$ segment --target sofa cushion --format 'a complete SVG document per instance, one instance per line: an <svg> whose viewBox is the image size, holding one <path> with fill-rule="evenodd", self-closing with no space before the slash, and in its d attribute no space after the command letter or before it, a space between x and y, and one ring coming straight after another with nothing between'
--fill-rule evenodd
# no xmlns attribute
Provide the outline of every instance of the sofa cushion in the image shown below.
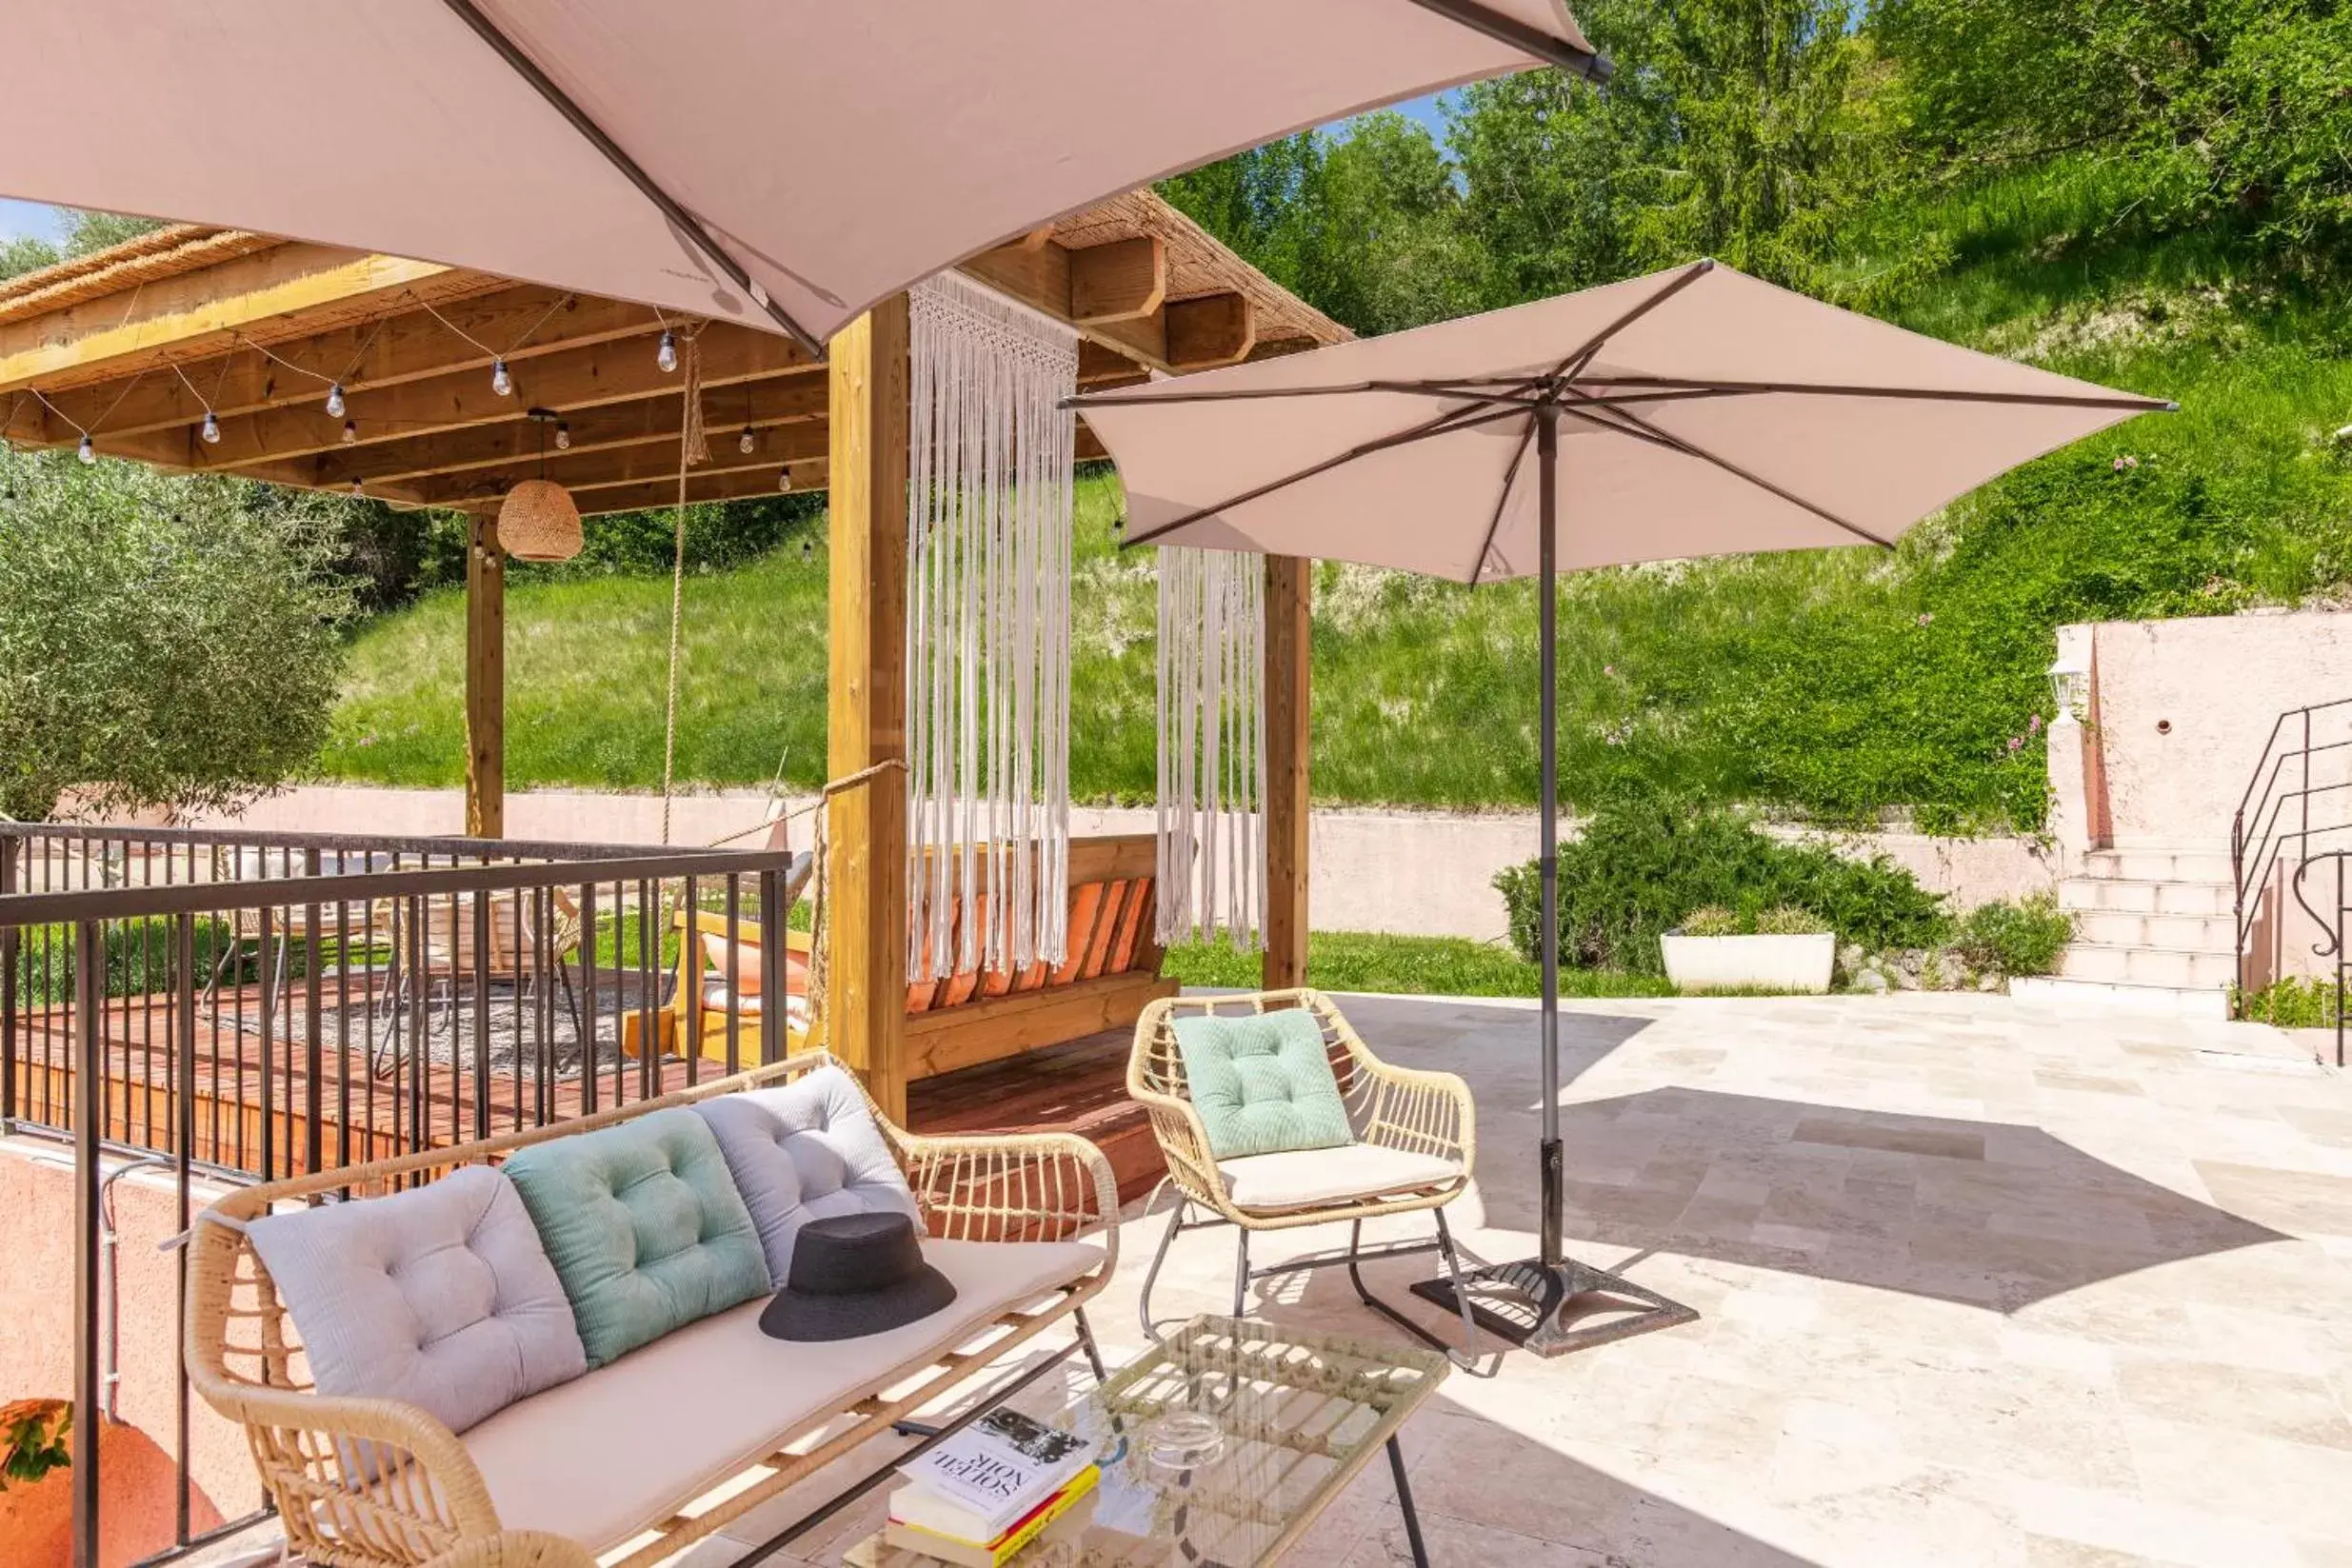
<svg viewBox="0 0 2352 1568"><path fill-rule="evenodd" d="M810 1219L872 1212L903 1213L921 1229L921 1213L860 1089L842 1068L826 1065L777 1087L716 1096L691 1107L710 1127L756 1227L773 1286L786 1284L798 1230Z"/></svg>
<svg viewBox="0 0 2352 1568"><path fill-rule="evenodd" d="M758 1236L708 1125L689 1109L673 1106L600 1129L528 1146L509 1157L503 1167L519 1190L572 1307L589 1367L600 1366L685 1324L767 1293L770 1287Z"/></svg>
<svg viewBox="0 0 2352 1568"><path fill-rule="evenodd" d="M1260 1015L1178 1017L1173 1027L1191 1099L1216 1159L1339 1146L1353 1141L1318 1018L1305 1008L1288 1008Z"/></svg>
<svg viewBox="0 0 2352 1568"><path fill-rule="evenodd" d="M1326 1150L1279 1152L1221 1161L1217 1168L1226 1181L1227 1196L1237 1207L1253 1210L1289 1210L1386 1196L1442 1185L1461 1180L1465 1173L1460 1164L1432 1156L1359 1143Z"/></svg>
<svg viewBox="0 0 2352 1568"><path fill-rule="evenodd" d="M496 1168L469 1165L414 1190L379 1198L290 1210L249 1221L247 1236L272 1278L303 1340L316 1386L322 1394L399 1399L422 1407L455 1431L464 1431L517 1399L582 1375L587 1365L570 1306L515 1186Z"/></svg>
<svg viewBox="0 0 2352 1568"><path fill-rule="evenodd" d="M685 1506L872 1386L928 1362L936 1353L969 1340L1000 1312L1036 1300L1103 1264L1105 1249L1086 1242L994 1243L926 1240L925 1258L956 1283L958 1300L937 1315L883 1333L838 1342L769 1340L757 1326L762 1305L751 1303L688 1326L619 1362L510 1408L468 1434L466 1440L504 1528L553 1530L602 1553Z"/></svg>

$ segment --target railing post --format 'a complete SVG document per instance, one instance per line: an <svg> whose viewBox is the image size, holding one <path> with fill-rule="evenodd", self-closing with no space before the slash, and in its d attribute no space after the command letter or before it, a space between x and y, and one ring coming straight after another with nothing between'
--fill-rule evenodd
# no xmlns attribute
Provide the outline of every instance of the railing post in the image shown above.
<svg viewBox="0 0 2352 1568"><path fill-rule="evenodd" d="M98 1321L100 1159L105 1101L103 1026L106 972L103 926L97 921L84 920L75 923L75 944L72 1113L74 1141L73 1409L70 1450L72 1549L76 1567L99 1562L99 1378Z"/></svg>
<svg viewBox="0 0 2352 1568"><path fill-rule="evenodd" d="M787 870L770 869L759 873L759 920L761 934L761 969L765 996L760 1023L760 1061L763 1065L778 1062L787 1057L787 993L786 924L789 911L782 903L782 888Z"/></svg>
<svg viewBox="0 0 2352 1568"><path fill-rule="evenodd" d="M2247 989L2247 969L2246 959L2247 934L2244 906L2243 825L2243 808L2242 804L2233 817L2231 844L2233 900L2233 954L2237 989L2241 1000Z"/></svg>
<svg viewBox="0 0 2352 1568"><path fill-rule="evenodd" d="M14 924L0 925L0 1136L10 1131L17 1114L18 999L20 932ZM22 841L14 836L0 837L0 898L18 891Z"/></svg>
<svg viewBox="0 0 2352 1568"><path fill-rule="evenodd" d="M314 1175L322 1168L323 1134L323 1063L321 957L320 926L324 906L314 901L304 906L305 1010L305 1075L304 1110L306 1125L303 1142L304 1175ZM305 876L315 883L321 873L320 852L312 847L304 853ZM349 963L347 954L339 962Z"/></svg>

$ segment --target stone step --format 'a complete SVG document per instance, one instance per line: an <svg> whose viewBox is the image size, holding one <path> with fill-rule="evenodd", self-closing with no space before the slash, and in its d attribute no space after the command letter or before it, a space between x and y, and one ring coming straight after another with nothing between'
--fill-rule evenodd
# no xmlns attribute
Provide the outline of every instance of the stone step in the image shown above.
<svg viewBox="0 0 2352 1568"><path fill-rule="evenodd" d="M2168 916L2229 916L2234 905L2231 886L2201 882L2075 877L2062 880L2059 885L2060 907L2079 911L2105 910Z"/></svg>
<svg viewBox="0 0 2352 1568"><path fill-rule="evenodd" d="M2121 1012L2203 1019L2227 1019L2228 1011L2227 991L2218 988L2189 988L2103 982L2058 977L2015 978L2008 982L2008 994L2015 1000L2089 1011Z"/></svg>
<svg viewBox="0 0 2352 1568"><path fill-rule="evenodd" d="M2226 851L2148 846L2125 846L2088 851L2084 857L2083 873L2089 877L2127 880L2233 884L2235 875Z"/></svg>
<svg viewBox="0 0 2352 1568"><path fill-rule="evenodd" d="M2198 953L2235 954L2234 921L2229 913L2204 914L2143 913L2134 911L2093 908L2076 913L2076 943L2090 946L2165 949Z"/></svg>
<svg viewBox="0 0 2352 1568"><path fill-rule="evenodd" d="M2113 947L2075 943L2064 950L2059 972L2061 978L2122 984L2147 985L2193 990L2224 988L2236 981L2236 964L2232 955L2149 947Z"/></svg>

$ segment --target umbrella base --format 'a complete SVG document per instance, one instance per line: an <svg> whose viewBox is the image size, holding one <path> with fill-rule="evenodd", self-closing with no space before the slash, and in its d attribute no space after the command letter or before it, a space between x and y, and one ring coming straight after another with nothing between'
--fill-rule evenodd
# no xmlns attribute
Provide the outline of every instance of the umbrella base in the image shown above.
<svg viewBox="0 0 2352 1568"><path fill-rule="evenodd" d="M1533 1259L1469 1269L1462 1276L1462 1292L1475 1320L1487 1331L1541 1357L1554 1357L1697 1320L1698 1312L1606 1271L1568 1260L1550 1267ZM1441 1278L1414 1283L1411 1292L1452 1314L1462 1309L1453 1280Z"/></svg>

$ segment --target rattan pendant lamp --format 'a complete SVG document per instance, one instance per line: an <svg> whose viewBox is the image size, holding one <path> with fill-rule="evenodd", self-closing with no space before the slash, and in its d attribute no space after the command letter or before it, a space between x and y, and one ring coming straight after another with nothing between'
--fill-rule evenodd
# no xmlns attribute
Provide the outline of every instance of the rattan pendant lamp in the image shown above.
<svg viewBox="0 0 2352 1568"><path fill-rule="evenodd" d="M567 561L578 555L583 546L582 520L574 503L563 486L545 478L546 428L557 417L552 410L534 407L527 412L540 427L540 476L518 483L502 499L496 526L497 544L508 556L524 561L549 563Z"/></svg>

